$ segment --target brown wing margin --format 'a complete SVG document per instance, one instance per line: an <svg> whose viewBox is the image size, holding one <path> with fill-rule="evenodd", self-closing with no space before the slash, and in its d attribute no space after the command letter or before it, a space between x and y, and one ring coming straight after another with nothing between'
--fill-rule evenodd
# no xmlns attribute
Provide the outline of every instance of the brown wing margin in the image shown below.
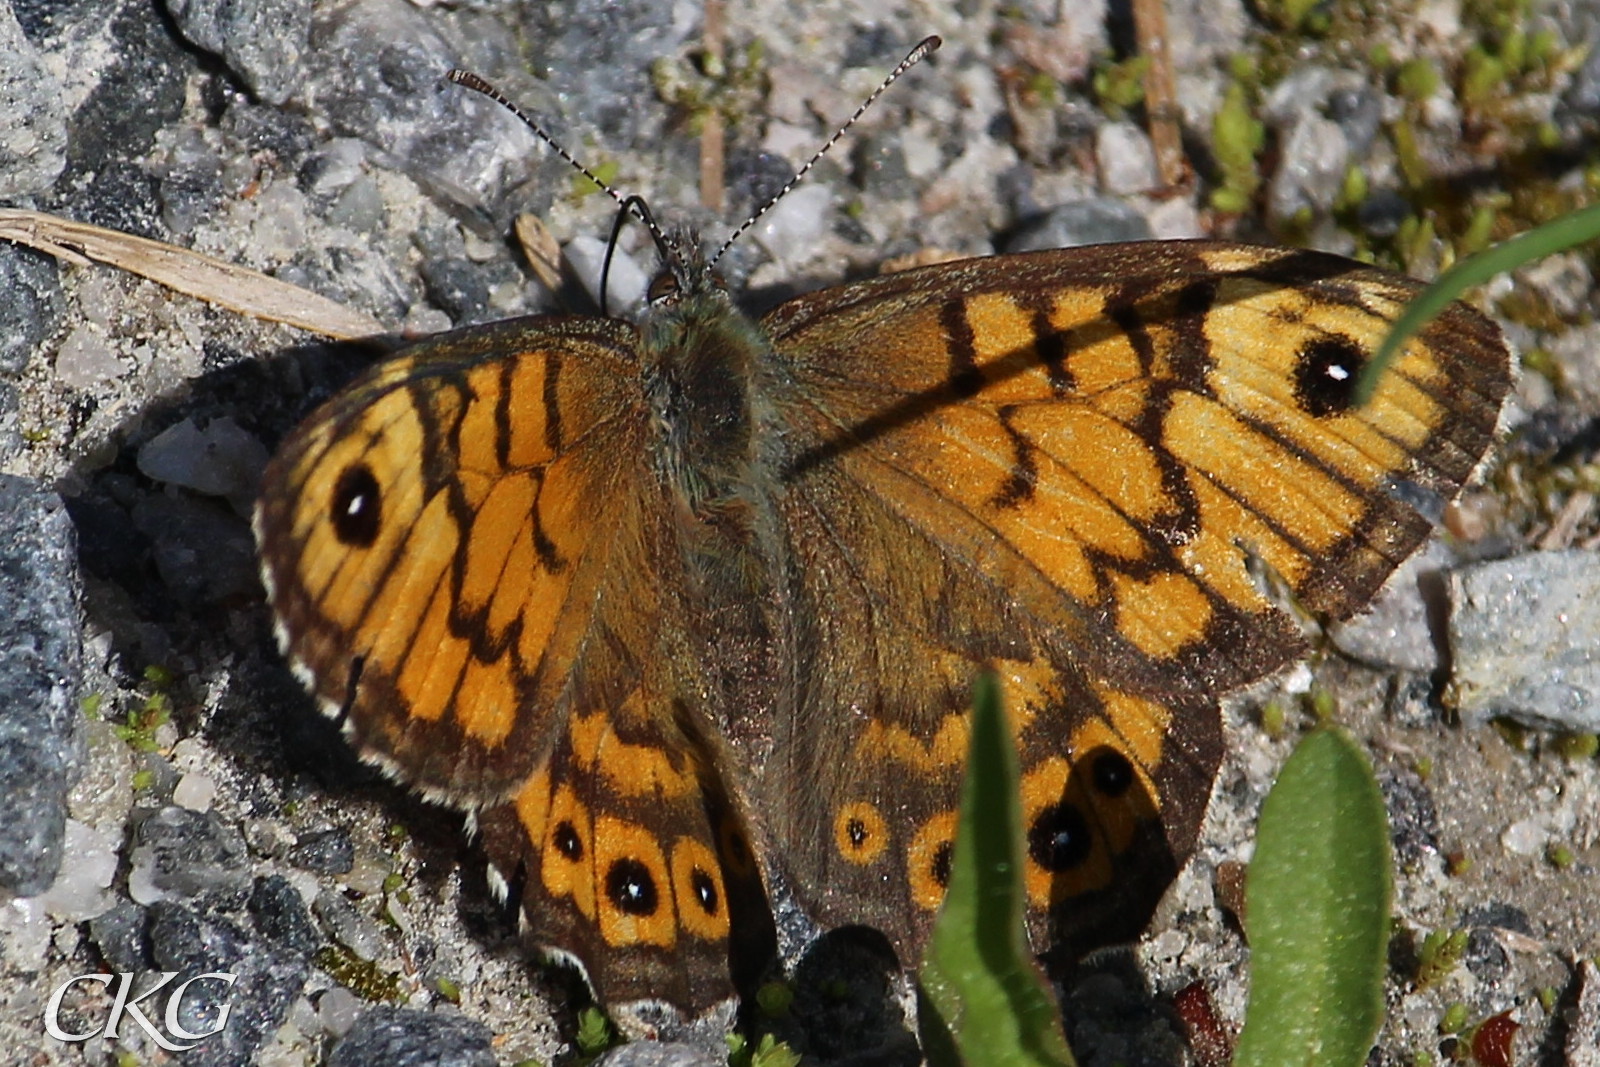
<svg viewBox="0 0 1600 1067"><path fill-rule="evenodd" d="M344 717L346 732L363 755L432 796L469 804L504 796L533 770L552 733L551 707L587 632L590 593L613 565L618 536L636 517L603 514L607 506L641 507L640 495L619 488L646 468L639 436L644 425L631 327L607 320L553 318L511 321L461 330L414 346L364 376L312 415L285 441L265 473L255 521L265 580L284 652L329 713Z"/></svg>

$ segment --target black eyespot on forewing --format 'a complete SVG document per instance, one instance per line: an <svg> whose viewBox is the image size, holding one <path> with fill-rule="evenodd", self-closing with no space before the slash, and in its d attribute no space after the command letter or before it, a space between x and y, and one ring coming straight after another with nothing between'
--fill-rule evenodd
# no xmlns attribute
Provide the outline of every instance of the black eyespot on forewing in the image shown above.
<svg viewBox="0 0 1600 1067"><path fill-rule="evenodd" d="M1367 353L1351 339L1334 334L1312 341L1299 352L1294 373L1296 400L1304 411L1318 418L1341 414L1351 409L1358 380L1367 360Z"/></svg>
<svg viewBox="0 0 1600 1067"><path fill-rule="evenodd" d="M936 884L942 888L948 889L951 874L953 843L949 840L940 843L933 857L932 864L932 877Z"/></svg>
<svg viewBox="0 0 1600 1067"><path fill-rule="evenodd" d="M614 861L606 872L605 887L607 898L618 910L633 916L647 917L655 914L659 906L660 896L655 879L646 865L635 859L625 858Z"/></svg>
<svg viewBox="0 0 1600 1067"><path fill-rule="evenodd" d="M341 473L335 485L330 506L330 519L335 535L342 544L363 548L370 547L376 539L381 527L381 492L375 476L365 464L352 464Z"/></svg>

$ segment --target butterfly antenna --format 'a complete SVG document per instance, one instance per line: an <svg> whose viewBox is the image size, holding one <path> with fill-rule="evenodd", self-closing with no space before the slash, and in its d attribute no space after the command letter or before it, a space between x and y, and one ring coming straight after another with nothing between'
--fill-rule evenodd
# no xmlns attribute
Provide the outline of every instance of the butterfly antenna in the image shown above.
<svg viewBox="0 0 1600 1067"><path fill-rule="evenodd" d="M649 229L658 247L666 244L665 236L644 206L643 200L635 195L625 198L563 148L539 123L488 81L475 73L457 68L449 71L446 77L449 81L481 94L501 105L520 120L561 158L617 203L623 213L633 215Z"/></svg>
<svg viewBox="0 0 1600 1067"><path fill-rule="evenodd" d="M622 201L608 241L602 267L599 300L602 315L608 315L607 297L610 268L622 229L630 215L642 221L647 227L664 262L671 262L672 254L663 232L655 221L645 200L637 195L630 195Z"/></svg>
<svg viewBox="0 0 1600 1067"><path fill-rule="evenodd" d="M942 46L942 39L936 35L930 35L913 48L856 110L792 177L783 187L733 231L709 261L708 266L713 266L744 232L748 230L789 192L802 181L807 174L821 159L866 112L887 89L911 68Z"/></svg>

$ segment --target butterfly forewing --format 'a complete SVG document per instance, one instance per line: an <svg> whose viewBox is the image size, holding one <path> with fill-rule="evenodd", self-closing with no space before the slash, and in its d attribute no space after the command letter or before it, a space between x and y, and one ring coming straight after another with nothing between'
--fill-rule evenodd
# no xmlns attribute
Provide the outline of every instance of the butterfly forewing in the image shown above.
<svg viewBox="0 0 1600 1067"><path fill-rule="evenodd" d="M578 659L579 643L591 625L594 594L627 546L616 511L639 507L639 464L617 463L617 456L642 455L638 382L625 328L602 320L549 320L538 328L512 323L449 334L374 370L316 412L285 443L266 472L256 521L266 580L285 650L328 709L344 718L352 738L364 753L431 795L468 800L504 795L527 775L560 722L550 712ZM639 612L641 629L652 625L648 610ZM597 499L614 513L607 523Z"/></svg>

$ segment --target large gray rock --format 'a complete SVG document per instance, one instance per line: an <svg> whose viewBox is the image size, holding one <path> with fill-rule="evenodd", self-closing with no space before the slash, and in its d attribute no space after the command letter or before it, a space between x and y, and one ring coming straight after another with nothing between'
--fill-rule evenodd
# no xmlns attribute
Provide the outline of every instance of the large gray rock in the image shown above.
<svg viewBox="0 0 1600 1067"><path fill-rule="evenodd" d="M27 479L0 475L0 812L0 887L22 896L34 896L49 887L59 870L67 815L67 798L79 761L75 732L78 715L76 699L82 664L79 580L73 527L58 496Z"/></svg>

